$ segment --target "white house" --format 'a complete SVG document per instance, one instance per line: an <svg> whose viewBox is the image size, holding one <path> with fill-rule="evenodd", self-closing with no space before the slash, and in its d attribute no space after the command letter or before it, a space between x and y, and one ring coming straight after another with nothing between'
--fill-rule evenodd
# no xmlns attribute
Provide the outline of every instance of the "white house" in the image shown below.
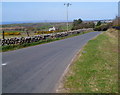
<svg viewBox="0 0 120 95"><path fill-rule="evenodd" d="M54 27L50 28L49 27L49 31L55 31L57 29Z"/></svg>

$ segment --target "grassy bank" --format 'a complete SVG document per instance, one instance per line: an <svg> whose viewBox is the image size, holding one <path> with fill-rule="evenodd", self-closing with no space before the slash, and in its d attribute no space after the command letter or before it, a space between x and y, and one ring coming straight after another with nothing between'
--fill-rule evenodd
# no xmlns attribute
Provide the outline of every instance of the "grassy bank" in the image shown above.
<svg viewBox="0 0 120 95"><path fill-rule="evenodd" d="M31 43L27 43L19 45L14 45L4 46L0 47L0 50L2 50L2 52L11 51L11 50L15 50L27 47L32 46L43 44L55 41L60 40L67 38L68 38L80 35L90 32L93 32L91 31L85 31L85 32L78 34L76 34L64 37L51 39L44 40L36 42Z"/></svg>
<svg viewBox="0 0 120 95"><path fill-rule="evenodd" d="M63 82L64 83L60 84L59 92L76 93L117 93L118 91L118 40L117 42L118 36L118 31L108 31L101 34L96 38L94 39L89 41L87 45L85 45L71 66L66 76L64 77Z"/></svg>

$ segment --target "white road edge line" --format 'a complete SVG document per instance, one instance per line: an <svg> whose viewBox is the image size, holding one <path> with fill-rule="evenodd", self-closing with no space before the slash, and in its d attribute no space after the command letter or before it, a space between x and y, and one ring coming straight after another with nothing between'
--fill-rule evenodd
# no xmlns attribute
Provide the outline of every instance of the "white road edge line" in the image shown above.
<svg viewBox="0 0 120 95"><path fill-rule="evenodd" d="M4 66L8 64L7 63L3 63L0 65Z"/></svg>

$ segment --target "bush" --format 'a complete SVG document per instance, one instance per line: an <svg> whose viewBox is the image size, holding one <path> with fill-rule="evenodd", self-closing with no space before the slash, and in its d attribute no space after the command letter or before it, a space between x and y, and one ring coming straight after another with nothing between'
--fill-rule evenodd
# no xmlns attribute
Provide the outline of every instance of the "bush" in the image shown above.
<svg viewBox="0 0 120 95"><path fill-rule="evenodd" d="M63 30L58 30L56 31L37 31L36 30L35 35L42 34L48 34L58 32L63 32Z"/></svg>
<svg viewBox="0 0 120 95"><path fill-rule="evenodd" d="M73 26L71 30L75 30L85 28L94 28L95 25L94 22L90 21L92 22L84 22L80 19L76 20L73 21Z"/></svg>
<svg viewBox="0 0 120 95"><path fill-rule="evenodd" d="M109 27L109 25L107 24L103 24L99 26L96 26L94 29L94 31L106 31Z"/></svg>
<svg viewBox="0 0 120 95"><path fill-rule="evenodd" d="M5 32L4 34L5 36L12 35L21 35L21 33L19 32ZM1 33L0 33L1 35L3 34Z"/></svg>
<svg viewBox="0 0 120 95"><path fill-rule="evenodd" d="M16 32L12 35L21 35L21 33L20 32Z"/></svg>
<svg viewBox="0 0 120 95"><path fill-rule="evenodd" d="M120 30L120 26L113 26L112 28L119 30Z"/></svg>

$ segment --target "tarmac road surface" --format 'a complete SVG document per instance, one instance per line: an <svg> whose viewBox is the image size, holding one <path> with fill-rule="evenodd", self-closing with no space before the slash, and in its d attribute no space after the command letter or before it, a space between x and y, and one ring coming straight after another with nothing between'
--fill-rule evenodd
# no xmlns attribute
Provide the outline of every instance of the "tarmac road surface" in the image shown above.
<svg viewBox="0 0 120 95"><path fill-rule="evenodd" d="M55 92L56 87L59 80L62 75L66 69L69 64L70 64L72 59L77 52L91 39L101 33L99 32L92 32L78 36L73 37L62 40L57 41L45 44L34 46L22 49L6 52L3 53L2 72L3 73L2 78L3 93L51 93Z"/></svg>

